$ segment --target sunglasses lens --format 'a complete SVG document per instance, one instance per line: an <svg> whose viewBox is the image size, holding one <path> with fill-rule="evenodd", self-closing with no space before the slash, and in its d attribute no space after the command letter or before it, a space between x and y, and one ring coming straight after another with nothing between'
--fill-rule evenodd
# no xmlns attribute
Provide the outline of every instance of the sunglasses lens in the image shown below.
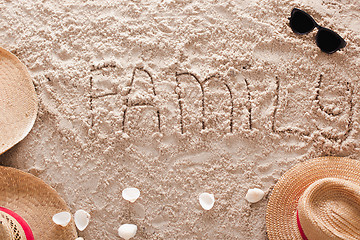
<svg viewBox="0 0 360 240"><path fill-rule="evenodd" d="M290 26L292 30L296 33L303 34L307 33L313 30L315 26L315 22L313 20L309 15L304 12L300 10L295 10L294 12L293 10L290 20Z"/></svg>
<svg viewBox="0 0 360 240"><path fill-rule="evenodd" d="M336 33L328 29L323 28L319 30L316 37L316 42L318 47L324 52L328 53L332 53L343 47L346 45L344 40Z"/></svg>

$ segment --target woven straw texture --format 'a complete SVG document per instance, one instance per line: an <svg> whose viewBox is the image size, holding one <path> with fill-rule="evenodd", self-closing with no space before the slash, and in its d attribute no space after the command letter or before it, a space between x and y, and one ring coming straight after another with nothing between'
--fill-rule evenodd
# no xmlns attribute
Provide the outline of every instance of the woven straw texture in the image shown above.
<svg viewBox="0 0 360 240"><path fill-rule="evenodd" d="M307 238L310 239L337 239L356 240L360 239L360 186L348 181L334 178L326 178L312 183L309 188L305 190L304 194L300 198L298 206L298 212L301 224Z"/></svg>
<svg viewBox="0 0 360 240"><path fill-rule="evenodd" d="M356 184L360 185L360 161L339 157L323 157L321 158L313 159L299 164L295 166L283 175L275 186L271 194L267 208L266 217L266 221L267 233L270 240L303 240L298 229L296 217L296 213L299 199L310 185L316 181L325 178L337 178L347 180Z"/></svg>
<svg viewBox="0 0 360 240"><path fill-rule="evenodd" d="M0 154L9 149L23 139L30 131L35 121L38 109L35 89L29 74L25 66L20 62L18 58L9 52L2 48L0 48Z"/></svg>
<svg viewBox="0 0 360 240"><path fill-rule="evenodd" d="M55 224L52 220L52 216L57 213L64 211L69 211L68 207L55 190L38 178L32 175L13 168L4 167L0 167L0 206L12 210L21 216L29 225L34 235L34 239L39 240L71 240L76 239L77 234L73 218L67 227L62 227Z"/></svg>
<svg viewBox="0 0 360 240"><path fill-rule="evenodd" d="M3 240L26 240L26 237L24 232L21 226L16 220L15 218L8 214L3 212L0 212L0 239Z"/></svg>

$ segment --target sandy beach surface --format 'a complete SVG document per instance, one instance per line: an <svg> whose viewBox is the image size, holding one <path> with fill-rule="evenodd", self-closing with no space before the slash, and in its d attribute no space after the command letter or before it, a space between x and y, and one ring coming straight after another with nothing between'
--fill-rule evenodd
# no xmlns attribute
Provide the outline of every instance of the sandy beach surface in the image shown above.
<svg viewBox="0 0 360 240"><path fill-rule="evenodd" d="M297 163L316 157L331 155L360 159L359 146L360 4L358 0L317 0L186 1L182 0L116 1L45 1L0 0L0 44L19 58L29 68L39 99L39 112L33 129L25 139L0 157L0 165L15 167L38 176L57 190L68 204L72 212L82 208L91 214L91 223L80 235L86 239L119 239L117 230L121 224L132 223L138 225L137 239L266 239L265 215L267 200L273 186L282 174ZM347 42L346 48L331 55L321 52L315 42L316 30L304 36L295 35L288 25L290 13L294 6L307 11L318 23L339 33ZM250 205L244 198L248 189L256 187L265 190L264 200ZM121 191L127 187L136 187L142 192L140 197L133 205L121 198ZM213 193L216 201L212 210L204 211L197 200L201 192Z"/></svg>

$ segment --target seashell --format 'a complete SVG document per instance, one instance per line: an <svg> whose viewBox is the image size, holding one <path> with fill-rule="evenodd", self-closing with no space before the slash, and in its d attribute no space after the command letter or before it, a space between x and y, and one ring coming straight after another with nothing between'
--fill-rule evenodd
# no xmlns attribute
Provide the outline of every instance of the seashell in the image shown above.
<svg viewBox="0 0 360 240"><path fill-rule="evenodd" d="M199 199L200 205L201 205L203 209L208 210L210 210L213 206L215 201L214 196L215 195L207 193L203 193L199 195Z"/></svg>
<svg viewBox="0 0 360 240"><path fill-rule="evenodd" d="M122 196L124 199L133 203L134 202L138 199L140 195L140 191L136 188L125 188L122 192Z"/></svg>
<svg viewBox="0 0 360 240"><path fill-rule="evenodd" d="M133 224L124 224L119 227L118 232L119 236L124 239L127 240L135 236L137 231L137 226Z"/></svg>
<svg viewBox="0 0 360 240"><path fill-rule="evenodd" d="M68 212L61 212L56 214L52 217L52 221L53 220L55 224L65 227L67 226L71 219L71 214Z"/></svg>
<svg viewBox="0 0 360 240"><path fill-rule="evenodd" d="M79 237L74 240L84 240L84 238L83 237Z"/></svg>
<svg viewBox="0 0 360 240"><path fill-rule="evenodd" d="M265 193L261 189L255 188L253 189L249 189L245 197L246 200L251 203L255 203L259 201L264 197Z"/></svg>
<svg viewBox="0 0 360 240"><path fill-rule="evenodd" d="M74 217L76 227L81 231L82 231L88 226L90 219L90 214L83 210L79 210L75 212Z"/></svg>

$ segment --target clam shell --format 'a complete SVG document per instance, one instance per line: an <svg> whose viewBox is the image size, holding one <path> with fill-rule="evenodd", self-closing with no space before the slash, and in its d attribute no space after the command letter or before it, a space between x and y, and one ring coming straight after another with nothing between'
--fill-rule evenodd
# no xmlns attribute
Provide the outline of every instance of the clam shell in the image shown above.
<svg viewBox="0 0 360 240"><path fill-rule="evenodd" d="M119 227L118 232L119 236L124 239L127 240L135 236L137 231L137 226L133 224L124 224Z"/></svg>
<svg viewBox="0 0 360 240"><path fill-rule="evenodd" d="M205 193L203 193L199 195L199 199L200 205L201 205L203 209L208 210L210 210L213 206L215 202L215 199L213 194Z"/></svg>
<svg viewBox="0 0 360 240"><path fill-rule="evenodd" d="M253 188L255 189L249 189L245 197L246 200L251 203L255 203L259 201L263 198L265 194L262 190L258 188Z"/></svg>
<svg viewBox="0 0 360 240"><path fill-rule="evenodd" d="M75 212L74 217L76 227L80 230L78 231L82 231L88 226L90 219L90 214L83 210L79 210Z"/></svg>
<svg viewBox="0 0 360 240"><path fill-rule="evenodd" d="M67 226L71 219L71 214L68 212L61 212L56 214L52 217L52 221L53 220L55 224L65 227Z"/></svg>
<svg viewBox="0 0 360 240"><path fill-rule="evenodd" d="M140 191L136 188L125 188L122 192L122 196L124 199L133 203L134 202L138 199L140 195Z"/></svg>

